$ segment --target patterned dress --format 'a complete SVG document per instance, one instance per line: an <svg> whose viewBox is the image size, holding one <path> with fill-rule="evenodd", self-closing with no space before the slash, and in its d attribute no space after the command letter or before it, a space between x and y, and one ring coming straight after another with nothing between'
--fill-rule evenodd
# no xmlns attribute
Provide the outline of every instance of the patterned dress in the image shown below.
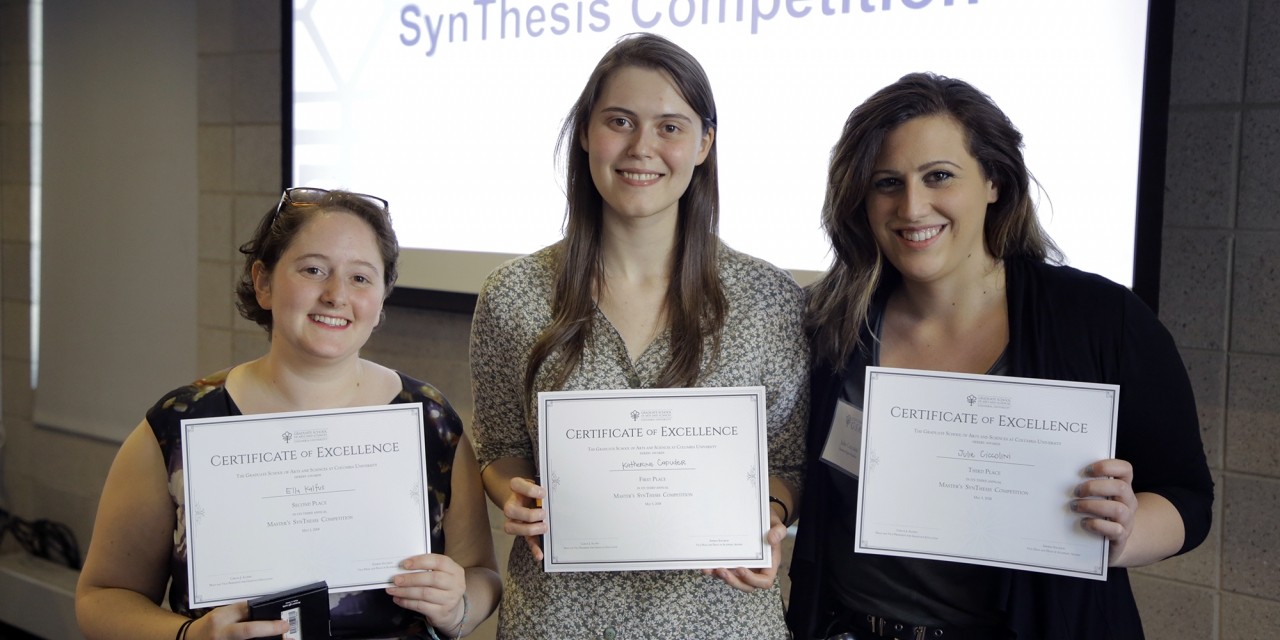
<svg viewBox="0 0 1280 640"><path fill-rule="evenodd" d="M499 620L498 638L523 640L592 638L637 639L788 638L779 586L747 594L698 571L668 571L544 573L523 541L513 544ZM770 473L800 486L803 468L803 440L808 407L808 346L802 331L803 293L788 273L722 245L719 252L720 275L729 304L718 357L713 362L709 342L704 350L702 387L763 385L766 389ZM548 380L558 361L550 358L536 379L534 394L524 398L523 374L534 340L549 323L554 249L550 247L501 266L489 276L479 296L472 331L471 358L475 404L474 440L481 466L508 456L538 461L536 392L549 390ZM659 334L633 364L620 335L598 309L581 362L562 388L568 390L653 387L671 355L670 332Z"/></svg>
<svg viewBox="0 0 1280 640"><path fill-rule="evenodd" d="M170 565L171 577L168 600L173 611L192 617L203 616L209 609L191 610L188 603L186 525L184 515L184 479L181 443L181 420L186 419L229 416L242 414L225 388L227 369L168 393L149 410L146 416L160 447L168 473L170 494L175 512L173 543ZM442 517L450 502L453 457L463 429L461 421L438 389L400 373L402 389L388 404L422 402L425 435L427 445L428 501L431 530L431 550L443 554L445 547ZM335 594L330 595L331 632L333 638L428 638L425 622L414 614L396 605L382 589Z"/></svg>

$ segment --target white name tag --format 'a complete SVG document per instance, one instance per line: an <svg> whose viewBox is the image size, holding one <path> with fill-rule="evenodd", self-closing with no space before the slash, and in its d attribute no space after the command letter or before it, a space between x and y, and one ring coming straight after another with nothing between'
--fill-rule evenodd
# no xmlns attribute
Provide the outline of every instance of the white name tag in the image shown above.
<svg viewBox="0 0 1280 640"><path fill-rule="evenodd" d="M281 619L286 621L289 625L287 632L283 635L282 640L304 640L300 628L300 608L292 608L281 611Z"/></svg>
<svg viewBox="0 0 1280 640"><path fill-rule="evenodd" d="M822 461L844 472L854 478L858 478L862 437L862 411L841 398L837 403L828 437L821 456Z"/></svg>

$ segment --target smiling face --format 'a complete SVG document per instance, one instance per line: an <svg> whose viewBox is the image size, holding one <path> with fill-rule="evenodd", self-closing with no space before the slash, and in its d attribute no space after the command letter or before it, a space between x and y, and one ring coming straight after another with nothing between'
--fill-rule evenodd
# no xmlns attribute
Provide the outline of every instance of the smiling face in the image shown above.
<svg viewBox="0 0 1280 640"><path fill-rule="evenodd" d="M675 219L680 198L688 187L695 167L705 160L712 145L714 130L703 131L702 119L684 99L664 72L636 67L622 67L606 80L580 143L587 153L593 181L603 200L605 219L636 221L647 219Z"/></svg>
<svg viewBox="0 0 1280 640"><path fill-rule="evenodd" d="M336 360L356 356L379 321L386 290L380 253L372 228L357 216L343 210L317 211L297 232L269 274L261 262L254 265L253 276L258 302L272 313L272 349L287 349L306 358Z"/></svg>
<svg viewBox="0 0 1280 640"><path fill-rule="evenodd" d="M914 118L898 126L887 135L876 161L866 205L869 225L883 254L908 282L936 282L949 278L980 277L993 261L984 244L984 224L988 205L997 199L998 189L984 174L977 160L969 153L964 129L951 116L932 115Z"/></svg>

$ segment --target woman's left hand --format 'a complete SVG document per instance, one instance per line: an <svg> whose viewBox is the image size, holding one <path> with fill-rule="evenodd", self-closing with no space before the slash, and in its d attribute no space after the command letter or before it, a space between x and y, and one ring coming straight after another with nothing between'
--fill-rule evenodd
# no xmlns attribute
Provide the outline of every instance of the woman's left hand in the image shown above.
<svg viewBox="0 0 1280 640"><path fill-rule="evenodd" d="M466 590L466 579L465 570L448 556L437 554L425 554L408 558L399 566L411 572L396 575L393 579L395 586L385 589L397 605L423 615L434 628L447 630L457 627L464 614L463 596Z"/></svg>
<svg viewBox="0 0 1280 640"><path fill-rule="evenodd" d="M781 562L781 544L787 534L787 529L776 514L771 511L771 527L767 535L767 540L771 548L772 567L754 569L741 567L737 568L704 569L703 574L713 575L723 580L728 584L744 592L751 593L758 590L772 588Z"/></svg>
<svg viewBox="0 0 1280 640"><path fill-rule="evenodd" d="M1090 464L1083 473L1091 478L1076 486L1074 493L1077 499L1071 503L1072 510L1084 516L1082 527L1109 539L1111 543L1110 556L1114 558L1122 555L1133 530L1139 502L1132 488L1133 468L1129 462L1117 459L1107 459Z"/></svg>

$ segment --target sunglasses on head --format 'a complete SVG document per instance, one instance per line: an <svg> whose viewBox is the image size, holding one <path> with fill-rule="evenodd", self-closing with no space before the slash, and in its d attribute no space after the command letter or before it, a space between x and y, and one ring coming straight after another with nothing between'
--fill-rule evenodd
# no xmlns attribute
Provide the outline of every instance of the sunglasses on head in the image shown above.
<svg viewBox="0 0 1280 640"><path fill-rule="evenodd" d="M309 206L319 204L331 191L326 189L310 187L292 187L284 190L271 219L273 224L287 204L293 206ZM384 199L372 195L356 193L352 193L348 195L362 200L384 211L388 210L389 203Z"/></svg>

